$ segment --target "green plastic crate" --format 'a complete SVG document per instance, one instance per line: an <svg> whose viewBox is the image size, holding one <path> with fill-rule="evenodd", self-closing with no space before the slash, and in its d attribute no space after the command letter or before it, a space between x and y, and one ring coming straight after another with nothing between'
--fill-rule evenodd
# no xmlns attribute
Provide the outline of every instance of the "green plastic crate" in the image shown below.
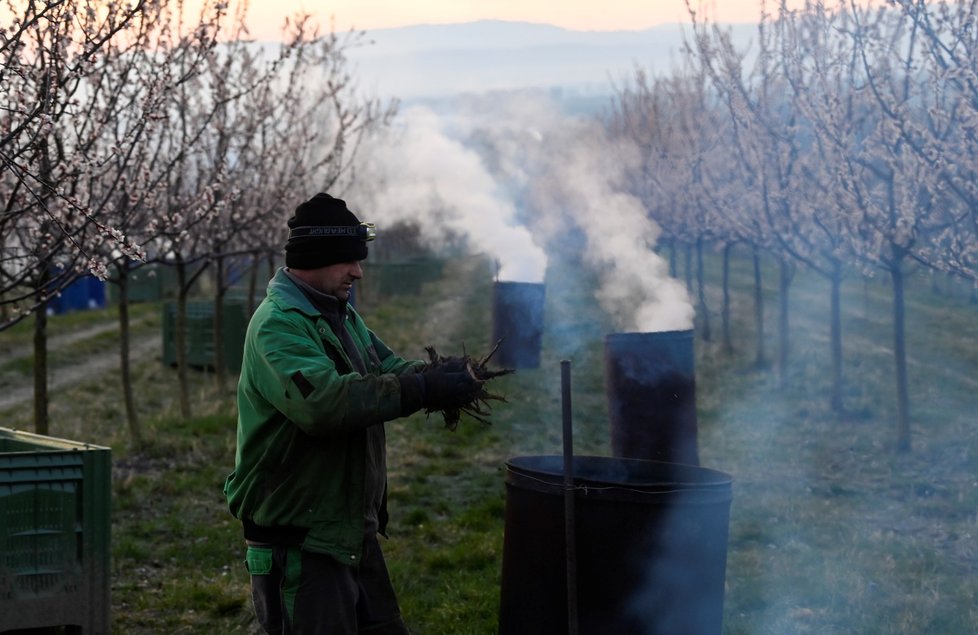
<svg viewBox="0 0 978 635"><path fill-rule="evenodd" d="M0 428L0 631L65 626L67 632L90 634L109 633L111 461L109 448Z"/></svg>
<svg viewBox="0 0 978 635"><path fill-rule="evenodd" d="M215 355L213 329L214 315L214 306L212 301L192 301L187 303L186 323L187 327L187 364L193 368L210 369L215 368ZM233 373L240 372L243 353L244 341L248 320L244 303L238 299L225 300L222 339L225 369ZM163 304L163 363L169 366L177 365L176 346L176 302L170 301Z"/></svg>
<svg viewBox="0 0 978 635"><path fill-rule="evenodd" d="M364 273L364 278L354 286L360 290L363 299L375 301L398 295L417 295L422 292L424 284L439 279L445 262L432 258L416 258L402 261L382 261L372 262L368 260L361 263Z"/></svg>
<svg viewBox="0 0 978 635"><path fill-rule="evenodd" d="M153 302L174 297L178 286L176 273L173 267L155 263L135 268L129 272L128 291L128 299L130 303ZM119 295L118 284L107 285L109 301L114 304L119 302Z"/></svg>

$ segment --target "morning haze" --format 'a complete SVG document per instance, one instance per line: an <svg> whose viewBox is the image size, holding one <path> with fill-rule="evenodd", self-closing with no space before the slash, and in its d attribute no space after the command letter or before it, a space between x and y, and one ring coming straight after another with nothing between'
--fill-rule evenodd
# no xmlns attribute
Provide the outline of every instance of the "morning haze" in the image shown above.
<svg viewBox="0 0 978 635"><path fill-rule="evenodd" d="M531 88L562 89L581 96L610 94L614 86L628 82L639 67L651 72L666 73L679 63L685 28L679 24L664 25L637 31L576 31L545 24L491 20L460 24L423 25L368 31L368 44L350 51L351 61L358 70L357 80L365 91L385 97L397 97L402 99L437 98L455 94ZM730 26L738 40L747 41L756 27L745 25Z"/></svg>

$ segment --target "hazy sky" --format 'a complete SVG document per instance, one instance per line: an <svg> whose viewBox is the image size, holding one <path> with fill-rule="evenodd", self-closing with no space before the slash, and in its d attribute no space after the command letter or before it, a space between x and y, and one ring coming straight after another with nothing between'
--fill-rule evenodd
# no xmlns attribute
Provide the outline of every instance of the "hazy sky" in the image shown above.
<svg viewBox="0 0 978 635"><path fill-rule="evenodd" d="M324 28L328 28L330 17L335 17L337 31L352 27L366 30L426 23L451 23L490 19L547 23L575 30L638 30L665 23L673 23L689 20L684 0L278 0L250 0L249 23L253 37L264 39L276 37L284 17L301 11L313 14ZM761 0L689 0L693 6L701 6L714 20L722 22L752 22L757 20L760 13Z"/></svg>

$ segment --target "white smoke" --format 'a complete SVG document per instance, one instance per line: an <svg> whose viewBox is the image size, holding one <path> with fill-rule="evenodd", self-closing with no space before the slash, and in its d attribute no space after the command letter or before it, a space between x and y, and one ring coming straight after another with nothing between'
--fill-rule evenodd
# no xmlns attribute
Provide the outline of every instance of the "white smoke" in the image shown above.
<svg viewBox="0 0 978 635"><path fill-rule="evenodd" d="M668 263L653 250L661 232L659 227L648 215L640 200L627 192L628 168L638 163L638 153L633 146L609 140L600 123L594 119L566 115L552 103L538 95L515 94L508 99L493 99L493 116L484 126L483 135L493 139L500 169L524 191L529 203L534 231L551 238L550 249L563 247L552 238L561 236L569 225L578 228L586 238L582 259L598 271L602 283L593 295L617 323L619 330L633 332L650 332L692 329L694 310L683 284L668 275Z"/></svg>
<svg viewBox="0 0 978 635"><path fill-rule="evenodd" d="M576 228L585 238L581 259L599 273L601 284L592 294L623 332L650 332L692 329L694 311L684 285L669 276L667 262L653 250L661 230L648 216L640 200L626 192L628 168L638 158L634 148L608 140L600 123L592 118L569 116L540 93L498 93L459 101L449 117L416 106L401 114L394 135L379 139L362 153L372 161L359 175L356 203L386 223L415 220L430 246L437 246L450 232L466 236L471 247L496 258L500 265L499 280L542 283L548 259L541 245L551 250L569 248L562 243L569 228Z"/></svg>
<svg viewBox="0 0 978 635"><path fill-rule="evenodd" d="M363 154L370 157L370 163L362 168L354 198L360 208L369 210L378 223L417 222L426 245L436 250L453 235L463 235L471 248L494 258L499 266L499 280L538 283L543 281L547 263L547 255L533 240L529 230L518 222L516 207L499 186L478 154L446 134L444 121L428 108L415 107L403 112L396 128L382 138L375 138Z"/></svg>
<svg viewBox="0 0 978 635"><path fill-rule="evenodd" d="M602 283L595 296L606 311L617 319L619 329L624 331L647 332L691 329L694 313L684 285L669 275L667 262L653 250L660 235L660 229L648 215L640 200L625 192L625 166L637 159L633 148L619 145L613 148L597 124L579 120L575 125L565 125L555 133L566 151L560 153L562 160L553 162L554 181L564 189L564 211L587 236L585 260L593 265L600 274Z"/></svg>

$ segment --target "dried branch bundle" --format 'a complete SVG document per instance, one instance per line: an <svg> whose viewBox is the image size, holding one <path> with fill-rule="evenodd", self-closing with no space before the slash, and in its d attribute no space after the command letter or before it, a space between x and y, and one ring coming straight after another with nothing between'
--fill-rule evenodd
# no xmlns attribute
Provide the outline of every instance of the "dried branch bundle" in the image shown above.
<svg viewBox="0 0 978 635"><path fill-rule="evenodd" d="M446 357L439 355L433 346L426 346L425 348L430 358L424 369L437 367L443 365L454 365L463 367L480 385L480 389L470 402L457 408L446 409L441 411L446 427L453 431L457 428L462 412L487 425L491 424L488 418L491 414L491 401L507 402L504 396L491 393L485 388L486 382L497 377L513 373L515 369L506 368L493 370L486 366L499 347L501 340L484 356L477 359L465 353L463 345L463 355L459 357ZM426 414L431 414L434 410L425 410Z"/></svg>

